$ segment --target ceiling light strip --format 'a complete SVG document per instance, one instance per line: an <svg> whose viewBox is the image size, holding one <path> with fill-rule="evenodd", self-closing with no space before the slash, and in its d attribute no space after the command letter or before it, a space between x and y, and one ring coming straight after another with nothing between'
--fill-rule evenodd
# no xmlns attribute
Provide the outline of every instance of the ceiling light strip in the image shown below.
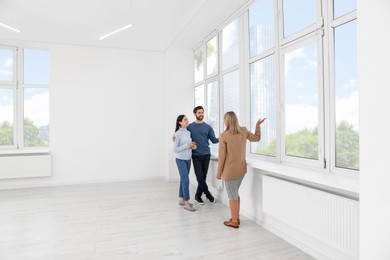
<svg viewBox="0 0 390 260"><path fill-rule="evenodd" d="M0 27L1 26L8 29L18 33L22 32L21 31L17 29L2 23L0 23Z"/></svg>
<svg viewBox="0 0 390 260"><path fill-rule="evenodd" d="M132 27L132 24L129 24L116 30L105 35L100 37L99 40L102 40L117 33L129 28Z"/></svg>

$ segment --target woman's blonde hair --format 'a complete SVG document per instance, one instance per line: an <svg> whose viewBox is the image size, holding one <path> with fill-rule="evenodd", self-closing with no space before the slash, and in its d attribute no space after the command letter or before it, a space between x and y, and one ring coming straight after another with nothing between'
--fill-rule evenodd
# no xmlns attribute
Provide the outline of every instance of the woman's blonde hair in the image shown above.
<svg viewBox="0 0 390 260"><path fill-rule="evenodd" d="M226 128L225 132L229 131L232 134L238 134L241 132L241 128L238 122L238 119L236 115L233 111L228 111L230 112L226 112L224 116L224 120L226 124Z"/></svg>

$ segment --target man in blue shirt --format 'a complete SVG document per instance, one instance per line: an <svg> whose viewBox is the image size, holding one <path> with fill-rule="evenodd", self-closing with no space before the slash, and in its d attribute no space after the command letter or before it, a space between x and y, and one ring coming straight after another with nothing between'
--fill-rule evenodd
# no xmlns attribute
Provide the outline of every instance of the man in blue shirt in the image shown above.
<svg viewBox="0 0 390 260"><path fill-rule="evenodd" d="M197 149L192 151L192 157L195 173L197 179L198 185L197 190L195 196L195 200L199 205L204 205L204 202L201 197L204 193L210 202L214 203L215 199L214 198L209 191L206 181L209 164L211 155L209 145L209 140L215 144L219 142L218 138L215 137L215 133L211 126L203 121L204 117L204 110L202 106L196 106L193 111L196 120L187 127L188 131L190 131L192 140L196 143Z"/></svg>

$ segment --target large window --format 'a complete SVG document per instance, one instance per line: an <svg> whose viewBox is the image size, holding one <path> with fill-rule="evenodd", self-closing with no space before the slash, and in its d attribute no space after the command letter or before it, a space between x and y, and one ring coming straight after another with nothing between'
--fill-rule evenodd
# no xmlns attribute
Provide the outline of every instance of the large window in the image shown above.
<svg viewBox="0 0 390 260"><path fill-rule="evenodd" d="M207 64L204 70L203 81L195 82L195 97L200 96L199 85L204 84L203 98L208 107L213 109L210 121L216 117L218 106L220 122L225 111L234 110L239 116L241 125L250 126L252 132L258 118L267 118L262 127L262 138L260 142L251 144L250 150L257 158L282 163L322 168L329 172L340 173L356 173L359 169L359 94L357 72L357 41L356 32L357 22L356 0L304 0L300 1L286 0L258 0L250 3L246 9L219 29L215 38L210 38L194 51L195 61L197 57L196 51L200 48L206 52ZM209 78L213 76L220 85L219 100L213 105L215 92L210 91L214 81ZM222 66L215 65L219 59Z"/></svg>
<svg viewBox="0 0 390 260"><path fill-rule="evenodd" d="M315 24L316 20L316 6L317 0L302 0L298 1L294 0L283 0L283 34L285 38L291 35L309 27Z"/></svg>
<svg viewBox="0 0 390 260"><path fill-rule="evenodd" d="M333 16L334 18L338 18L348 13L352 12L356 10L357 1L355 0L334 0L333 3L333 12L334 12Z"/></svg>
<svg viewBox="0 0 390 260"><path fill-rule="evenodd" d="M276 156L277 152L276 142L277 135L276 126L277 122L276 103L277 98L275 82L276 83L275 65L276 67L275 55L271 55L255 62L250 65L250 79L251 85L250 98L251 126L254 127L259 118L267 117L267 122L262 125L262 133L261 142L255 142L251 143L251 152L253 153L271 156Z"/></svg>
<svg viewBox="0 0 390 260"><path fill-rule="evenodd" d="M209 76L217 73L218 71L218 53L217 36L214 36L213 38L208 41L207 41L206 45L207 61L207 76Z"/></svg>
<svg viewBox="0 0 390 260"><path fill-rule="evenodd" d="M234 111L240 120L240 77L239 62L240 58L239 33L239 20L235 19L224 27L221 32L222 36L222 66L221 71L222 93L222 115L229 111Z"/></svg>
<svg viewBox="0 0 390 260"><path fill-rule="evenodd" d="M217 137L219 134L220 119L219 112L220 114L219 104L220 96L218 75L219 71L219 54L218 35L214 35L205 41L196 48L194 50L194 73L195 77L194 106L203 106L205 109L205 121L212 126Z"/></svg>
<svg viewBox="0 0 390 260"><path fill-rule="evenodd" d="M205 106L205 96L204 85L200 85L195 88L195 106Z"/></svg>
<svg viewBox="0 0 390 260"><path fill-rule="evenodd" d="M334 56L334 65L333 69L334 75L334 93L333 97L334 103L334 119L333 123L334 143L334 167L341 168L359 170L359 93L357 77L357 34L356 30L357 22L351 12L355 10L356 6L356 1L335 1L334 12L334 17L341 17L332 21L333 40Z"/></svg>
<svg viewBox="0 0 390 260"><path fill-rule="evenodd" d="M194 72L195 78L195 83L202 81L204 78L204 45L200 46L194 51L194 62L195 74Z"/></svg>
<svg viewBox="0 0 390 260"><path fill-rule="evenodd" d="M273 0L263 0L259 1L256 1L253 5L249 10L249 35L250 39L249 43L250 57L253 57L262 53L274 47L275 45L275 34L274 17L274 13Z"/></svg>
<svg viewBox="0 0 390 260"><path fill-rule="evenodd" d="M239 113L240 109L239 104L239 74L238 70L234 71L224 75L222 80L223 84L223 114L229 111L233 111L238 115L236 116L240 117Z"/></svg>
<svg viewBox="0 0 390 260"><path fill-rule="evenodd" d="M219 112L219 89L218 82L219 81L215 80L207 84L207 114L206 112L207 118L207 123L212 126L217 137L218 135L219 137L219 119L220 121Z"/></svg>
<svg viewBox="0 0 390 260"><path fill-rule="evenodd" d="M15 105L14 104L14 90L11 88L2 87L0 90L0 147L12 147L14 144L14 136L15 132L14 125L14 113L15 115L14 109Z"/></svg>
<svg viewBox="0 0 390 260"><path fill-rule="evenodd" d="M228 25L222 30L222 70L225 70L239 63L239 57L238 34L238 20L236 19Z"/></svg>
<svg viewBox="0 0 390 260"><path fill-rule="evenodd" d="M315 43L310 42L288 52L282 56L284 60L284 73L282 76L284 79L284 121L285 129L284 133L285 141L285 155L310 159L318 159L318 127L319 121L318 114L318 96L317 49Z"/></svg>
<svg viewBox="0 0 390 260"><path fill-rule="evenodd" d="M20 150L30 148L49 147L49 80L48 65L49 59L47 50L42 50L0 46L0 149L5 150Z"/></svg>
<svg viewBox="0 0 390 260"><path fill-rule="evenodd" d="M248 30L249 38L249 55L250 107L250 125L253 130L258 119L263 117L267 118L266 124L262 124L262 141L251 143L251 153L272 156L277 156L277 121L276 100L277 102L276 81L277 77L276 72L276 65L275 31L274 0L261 0L253 3L248 12L248 22L249 26Z"/></svg>

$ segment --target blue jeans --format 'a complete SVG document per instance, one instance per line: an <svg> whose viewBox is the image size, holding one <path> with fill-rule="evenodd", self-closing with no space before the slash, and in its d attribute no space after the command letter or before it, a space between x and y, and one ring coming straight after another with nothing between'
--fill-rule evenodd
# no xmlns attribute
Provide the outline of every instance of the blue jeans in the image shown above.
<svg viewBox="0 0 390 260"><path fill-rule="evenodd" d="M180 180L179 197L185 198L184 199L184 201L188 201L190 199L189 190L189 175L191 163L191 160L185 160L177 159L176 157L176 162L179 172L180 176Z"/></svg>

